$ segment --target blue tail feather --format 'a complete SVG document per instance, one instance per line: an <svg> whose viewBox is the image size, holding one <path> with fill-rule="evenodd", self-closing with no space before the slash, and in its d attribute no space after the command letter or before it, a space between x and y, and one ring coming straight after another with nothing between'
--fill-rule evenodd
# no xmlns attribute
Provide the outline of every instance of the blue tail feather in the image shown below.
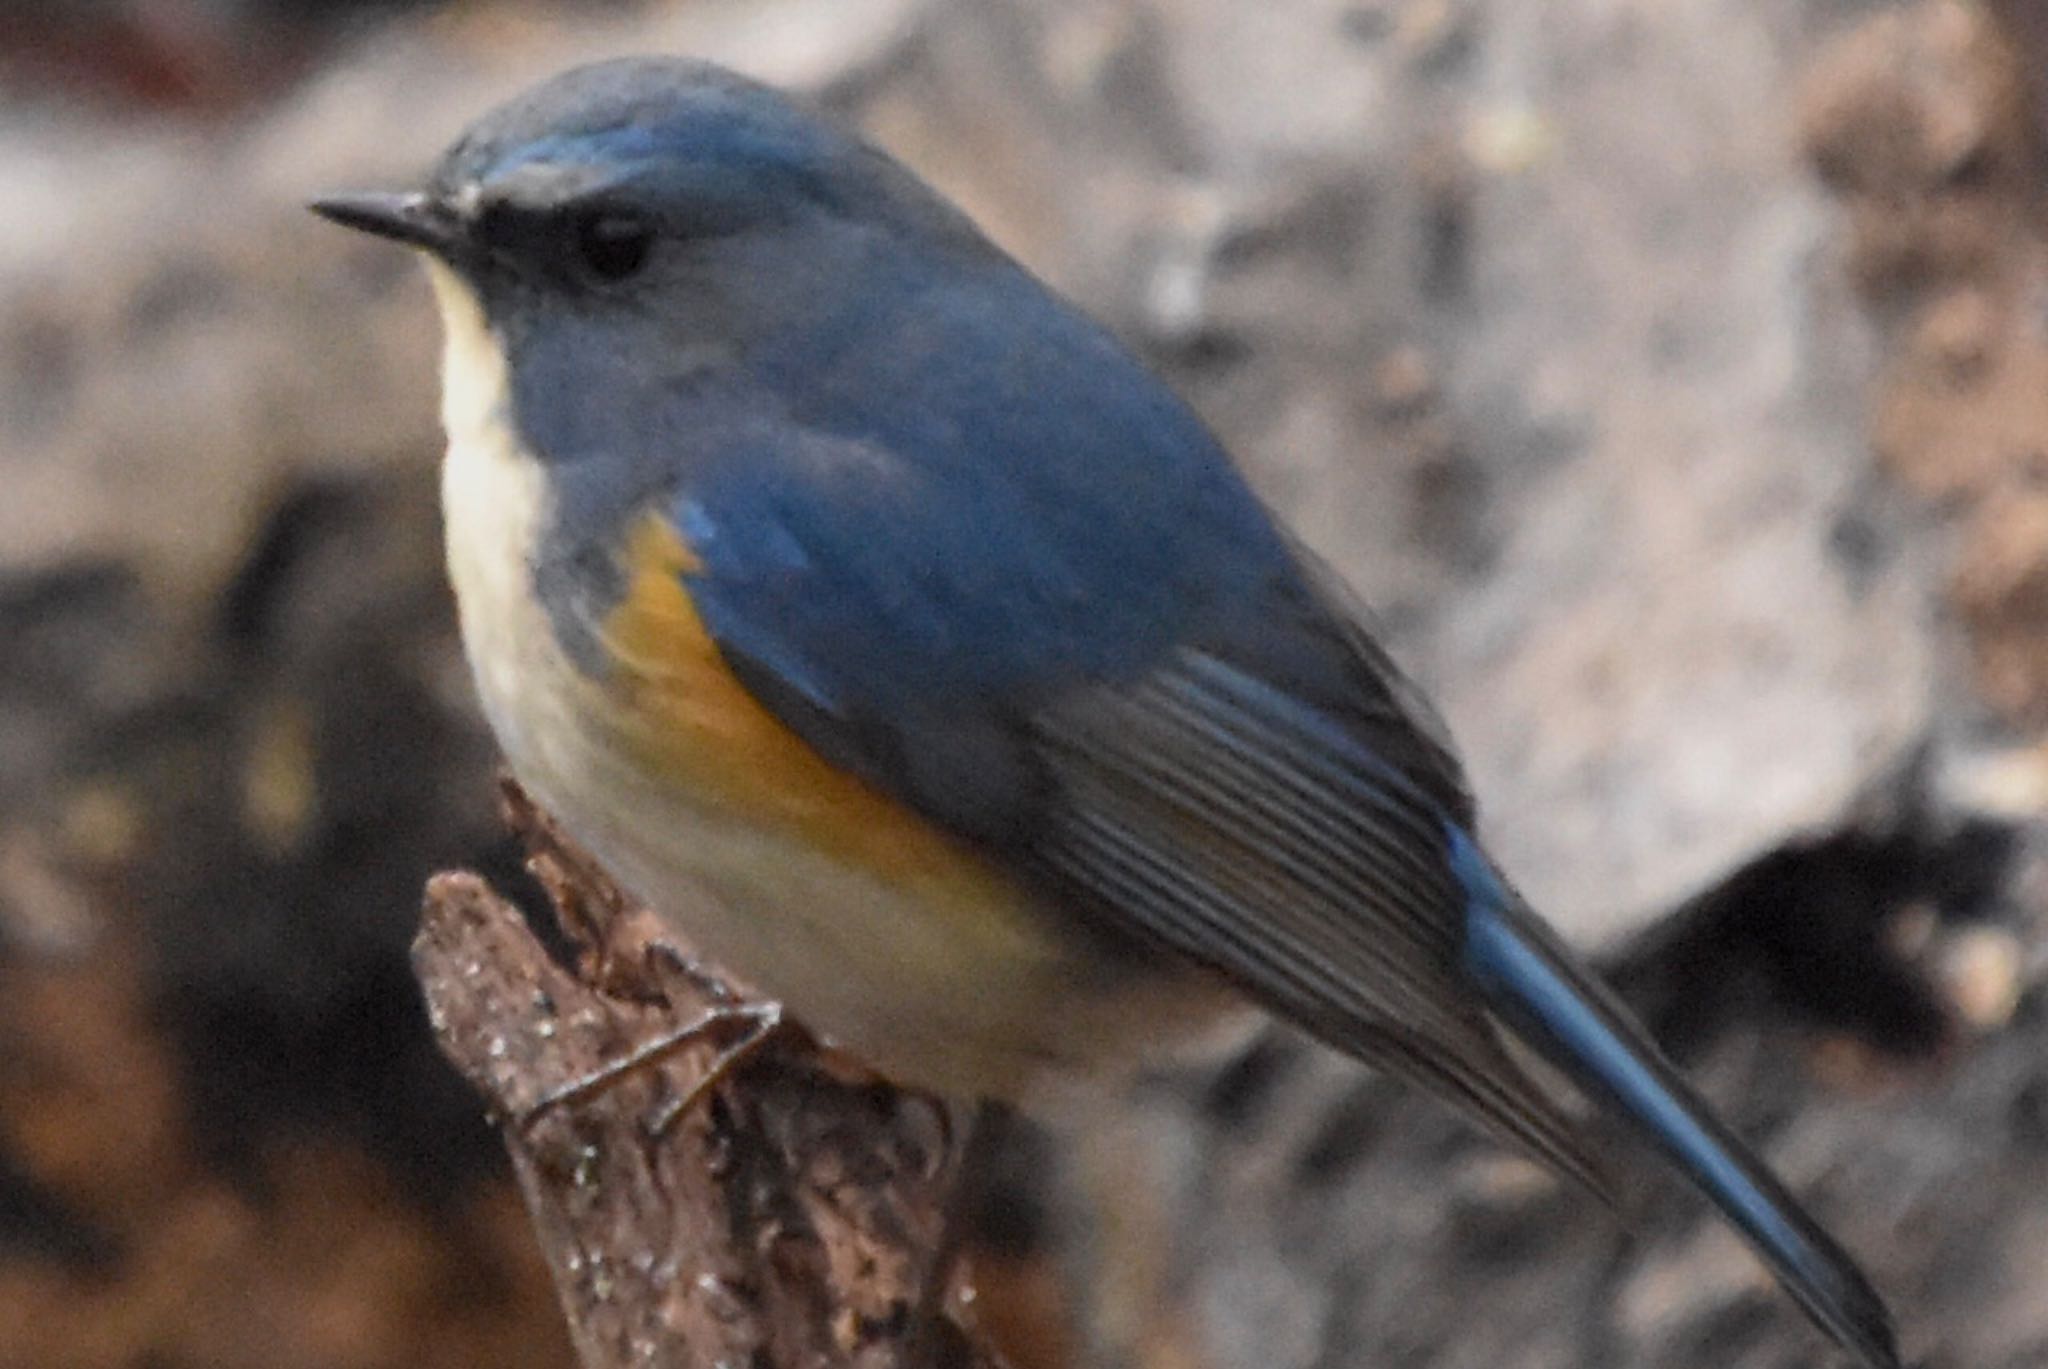
<svg viewBox="0 0 2048 1369"><path fill-rule="evenodd" d="M1612 1105L1642 1137L1725 1214L1819 1325L1871 1369L1898 1369L1900 1362L1888 1311L1847 1253L1812 1221L1752 1152L1723 1127L1616 999L1505 886L1469 835L1449 827L1450 862L1467 894L1464 967L1496 1016L1591 1096Z"/></svg>

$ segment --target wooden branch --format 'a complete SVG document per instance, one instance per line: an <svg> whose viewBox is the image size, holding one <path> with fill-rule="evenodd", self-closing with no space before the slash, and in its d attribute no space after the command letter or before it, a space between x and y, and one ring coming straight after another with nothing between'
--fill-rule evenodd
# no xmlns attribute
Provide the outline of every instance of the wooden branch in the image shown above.
<svg viewBox="0 0 2048 1369"><path fill-rule="evenodd" d="M413 958L440 1047L483 1096L497 1119L556 1284L584 1369L643 1369L647 1366L882 1366L909 1364L916 1309L939 1236L951 1173L949 1120L938 1102L895 1089L792 1029L778 1029L687 1105L719 1058L761 1024L765 1004L699 968L651 911L633 905L509 782L505 808L581 962L574 972L553 961L517 911L472 873L439 874L429 884ZM919 1355L927 1365L994 1366L996 1359L948 1316L926 1331ZM608 1067L700 1018L708 1024L660 1060L599 1083Z"/></svg>

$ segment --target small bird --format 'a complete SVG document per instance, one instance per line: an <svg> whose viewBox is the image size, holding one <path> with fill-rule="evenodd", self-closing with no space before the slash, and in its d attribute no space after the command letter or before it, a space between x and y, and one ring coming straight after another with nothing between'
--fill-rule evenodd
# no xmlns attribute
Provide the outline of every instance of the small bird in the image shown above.
<svg viewBox="0 0 2048 1369"><path fill-rule="evenodd" d="M312 206L332 221L422 249L444 321L445 532L463 639L485 713L517 777L636 894L818 1031L904 1081L957 1097L1014 1099L1046 1072L1100 1072L1191 1034L1247 998L1335 1049L1444 1096L1507 1141L1599 1191L1604 1165L1585 1121L1517 1062L1510 1039L1548 1058L1589 1098L1609 1106L1729 1218L1818 1325L1866 1367L1899 1365L1888 1311L1853 1262L1707 1108L1629 1015L1526 904L1477 842L1474 802L1442 724L1370 635L1341 585L1275 522L1199 418L1114 338L988 241L965 216L880 149L770 88L696 60L646 58L583 66L540 85L472 126L416 192L336 195Z"/></svg>

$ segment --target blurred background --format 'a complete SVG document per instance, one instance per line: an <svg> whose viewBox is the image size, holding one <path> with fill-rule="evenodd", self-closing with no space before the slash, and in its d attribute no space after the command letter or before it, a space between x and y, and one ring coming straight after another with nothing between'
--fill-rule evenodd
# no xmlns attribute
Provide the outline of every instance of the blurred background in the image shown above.
<svg viewBox="0 0 2048 1369"><path fill-rule="evenodd" d="M1376 604L1389 643L1444 704L1485 800L1491 840L1537 904L1602 962L1730 1117L1869 1266L1929 1366L2048 1365L2048 255L2041 200L2048 6L1929 0L720 0L595 4L306 0L3 0L0 25L0 1367L352 1369L571 1365L521 1210L475 1105L434 1055L405 956L425 875L457 863L520 879L492 815L492 751L472 708L438 558L434 318L414 264L303 213L314 192L406 184L472 116L561 65L629 50L706 55L826 100L962 201L1000 241L1144 351L1223 433L1263 493ZM1691 1203L1647 1183L1625 1228L1417 1098L1274 1033L1222 1066L1155 1077L1056 1184L1031 1136L982 1239L983 1309L1021 1367L1805 1366L1833 1361L1734 1241Z"/></svg>

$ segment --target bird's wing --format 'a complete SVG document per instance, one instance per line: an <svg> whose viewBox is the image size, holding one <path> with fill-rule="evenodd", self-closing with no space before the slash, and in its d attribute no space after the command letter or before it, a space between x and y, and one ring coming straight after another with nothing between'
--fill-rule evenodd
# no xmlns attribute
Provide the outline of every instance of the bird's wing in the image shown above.
<svg viewBox="0 0 2048 1369"><path fill-rule="evenodd" d="M1226 974L1278 1014L1341 1049L1458 1102L1498 1133L1608 1197L1602 1166L1581 1128L1508 1054L1461 969L1465 891L1445 855L1453 822L1441 800L1374 749L1372 732L1395 721L1375 711L1328 713L1277 685L1257 660L1223 645L1180 648L1133 687L1084 691L1043 710L1032 722L1056 795L1032 844L1031 858L1153 938ZM1415 738L1403 732L1388 749L1412 750Z"/></svg>
<svg viewBox="0 0 2048 1369"><path fill-rule="evenodd" d="M1199 549L1206 563L1166 565L1183 582L1169 609L1130 623L1128 607L1158 587L1132 584L1114 549L977 520L871 454L808 452L801 480L748 479L723 498L715 481L693 491L672 514L694 555L687 590L729 666L759 701L819 752L1125 935L1136 934L1222 973L1271 1010L1336 1046L1460 1102L1501 1134L1603 1193L1598 1164L1579 1126L1510 1057L1460 968L1464 894L1446 858L1447 828L1470 822L1470 803L1455 759L1411 689L1363 632L1338 614L1285 543L1248 575L1216 572L1233 547Z"/></svg>

